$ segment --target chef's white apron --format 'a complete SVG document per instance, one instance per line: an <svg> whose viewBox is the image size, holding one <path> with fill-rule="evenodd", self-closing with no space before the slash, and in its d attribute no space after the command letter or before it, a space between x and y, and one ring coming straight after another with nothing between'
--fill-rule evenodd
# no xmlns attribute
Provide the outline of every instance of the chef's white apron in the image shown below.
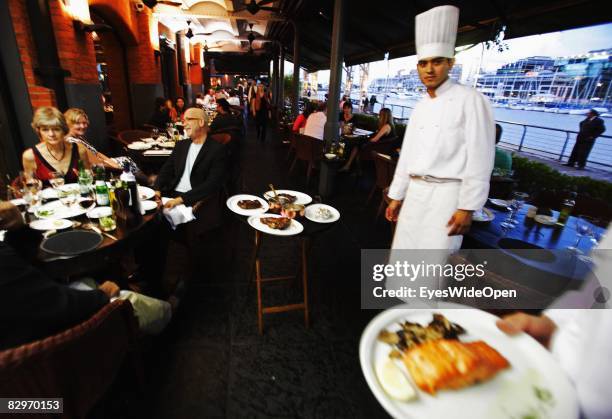
<svg viewBox="0 0 612 419"><path fill-rule="evenodd" d="M452 251L460 248L463 236L448 236L449 227L447 227L448 222L457 209L461 181L440 183L429 182L419 179L411 179L409 183L399 216L391 249L447 249Z"/></svg>

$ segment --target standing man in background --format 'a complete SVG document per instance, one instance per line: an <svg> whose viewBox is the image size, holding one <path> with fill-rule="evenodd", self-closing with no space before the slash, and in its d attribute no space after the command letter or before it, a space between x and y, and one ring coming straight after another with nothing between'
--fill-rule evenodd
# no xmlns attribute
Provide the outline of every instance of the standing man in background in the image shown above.
<svg viewBox="0 0 612 419"><path fill-rule="evenodd" d="M392 199L386 211L386 219L398 222L392 246L393 249L458 249L462 241L462 235L470 229L473 211L482 208L488 196L490 176L493 168L495 148L495 127L491 107L487 99L474 89L457 84L449 79L449 72L454 64L454 50L460 10L453 6L440 6L416 16L416 46L418 58L417 70L420 78L427 90L427 94L415 107L406 130L400 157L388 195Z"/></svg>
<svg viewBox="0 0 612 419"><path fill-rule="evenodd" d="M587 114L585 119L580 122L580 129L576 139L576 142L570 156L568 162L565 166L573 167L577 162L579 171L585 169L586 162L596 139L599 136L605 132L605 127L603 121L596 110L591 109Z"/></svg>

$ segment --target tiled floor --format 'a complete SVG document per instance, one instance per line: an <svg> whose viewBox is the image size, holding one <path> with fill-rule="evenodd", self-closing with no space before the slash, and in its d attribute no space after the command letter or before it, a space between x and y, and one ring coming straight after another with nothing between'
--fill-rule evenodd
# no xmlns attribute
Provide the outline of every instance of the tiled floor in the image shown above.
<svg viewBox="0 0 612 419"><path fill-rule="evenodd" d="M340 179L338 195L327 201L341 211L342 219L331 229L316 237L310 255L311 328L305 329L301 312L265 315L265 334L261 337L257 331L256 300L255 285L248 282L249 260L254 233L249 227L230 216L224 230L201 250L202 257L181 308L168 331L154 343L146 365L148 377L147 409L142 413L151 418L371 418L387 417L369 390L362 376L358 358L358 342L363 328L377 312L360 309L360 248L386 247L390 239L389 226L381 219L376 226L373 219L378 201L366 207L365 202L369 189L368 178L346 175ZM305 188L305 168L298 168L293 176L287 176L286 150L270 129L267 143L257 143L250 132L243 146L243 168L247 193L262 193L271 181L278 188L294 188L316 195L316 177L309 188ZM298 257L295 239L273 239L265 241L262 252L269 274L290 272L295 269ZM264 299L269 302L301 299L299 286L279 284L265 287Z"/></svg>

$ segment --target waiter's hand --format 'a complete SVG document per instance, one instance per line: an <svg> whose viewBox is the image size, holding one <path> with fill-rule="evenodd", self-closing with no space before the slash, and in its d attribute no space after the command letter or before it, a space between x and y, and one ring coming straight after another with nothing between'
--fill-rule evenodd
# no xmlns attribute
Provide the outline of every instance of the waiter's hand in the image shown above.
<svg viewBox="0 0 612 419"><path fill-rule="evenodd" d="M398 200L391 200L386 210L385 215L386 219L391 222L395 222L397 221L400 209L401 209L402 201Z"/></svg>
<svg viewBox="0 0 612 419"><path fill-rule="evenodd" d="M468 232L472 223L472 215L473 211L457 209L447 224L449 228L448 236L462 235Z"/></svg>
<svg viewBox="0 0 612 419"><path fill-rule="evenodd" d="M175 207L176 206L183 204L183 200L182 197L178 197L168 201L164 206L165 209L171 209Z"/></svg>
<svg viewBox="0 0 612 419"><path fill-rule="evenodd" d="M549 346L551 337L556 329L555 323L549 318L545 316L535 316L524 313L514 313L501 319L496 322L497 327L504 332L510 335L514 335L523 332L528 334L541 343L545 347Z"/></svg>
<svg viewBox="0 0 612 419"><path fill-rule="evenodd" d="M120 289L118 285L111 281L105 281L105 282L100 285L99 284L98 290L99 289L106 294L109 299L119 295Z"/></svg>

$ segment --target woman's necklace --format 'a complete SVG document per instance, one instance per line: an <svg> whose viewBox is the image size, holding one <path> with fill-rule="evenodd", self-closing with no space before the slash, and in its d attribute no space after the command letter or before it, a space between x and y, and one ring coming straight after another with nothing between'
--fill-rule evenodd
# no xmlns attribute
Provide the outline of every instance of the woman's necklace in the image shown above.
<svg viewBox="0 0 612 419"><path fill-rule="evenodd" d="M60 158L57 158L51 151L46 143L45 142L45 147L48 153L51 157L58 162L61 162L65 156L66 147L65 144L62 144L62 152Z"/></svg>

